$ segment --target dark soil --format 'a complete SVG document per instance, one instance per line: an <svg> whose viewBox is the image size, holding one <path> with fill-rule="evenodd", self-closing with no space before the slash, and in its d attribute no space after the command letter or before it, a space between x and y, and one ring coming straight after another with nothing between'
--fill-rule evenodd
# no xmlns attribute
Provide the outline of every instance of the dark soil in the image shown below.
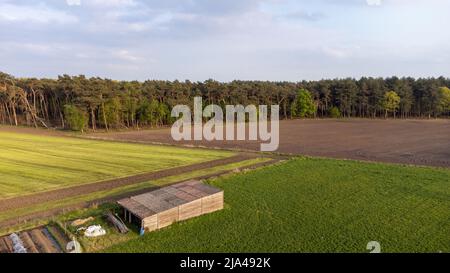
<svg viewBox="0 0 450 273"><path fill-rule="evenodd" d="M280 145L277 152L291 154L385 162L445 167L450 168L450 120L401 120L343 119L339 120L326 119L322 120L293 120L280 122ZM165 129L100 133L91 134L87 136L101 139L147 143L161 143L177 145L183 145L259 151L261 143L254 141L187 141L177 142L173 141L170 135L170 127Z"/></svg>

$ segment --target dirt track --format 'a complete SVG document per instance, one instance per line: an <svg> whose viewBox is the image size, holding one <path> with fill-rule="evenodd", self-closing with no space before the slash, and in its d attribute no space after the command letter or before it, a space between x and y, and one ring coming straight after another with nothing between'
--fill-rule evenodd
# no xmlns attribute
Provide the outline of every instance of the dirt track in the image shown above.
<svg viewBox="0 0 450 273"><path fill-rule="evenodd" d="M450 120L395 120L344 119L340 120L304 120L280 121L280 145L278 152L283 153L362 160L446 167L450 167ZM99 133L89 135L90 137L103 138L113 140L142 142L147 143L161 143L210 147L216 147L230 149L259 150L259 142L242 141L228 142L209 142L205 141L195 142L190 141L174 142L170 136L170 129L161 129L159 130L151 130Z"/></svg>

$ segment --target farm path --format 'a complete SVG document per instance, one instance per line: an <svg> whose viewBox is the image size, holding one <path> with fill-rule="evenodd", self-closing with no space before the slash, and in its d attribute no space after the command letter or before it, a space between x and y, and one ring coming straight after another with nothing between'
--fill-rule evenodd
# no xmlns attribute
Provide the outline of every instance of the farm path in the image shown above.
<svg viewBox="0 0 450 273"><path fill-rule="evenodd" d="M70 197L101 191L108 190L129 185L181 174L197 170L206 169L222 165L229 164L246 160L256 158L257 154L243 153L235 156L191 165L172 168L159 171L135 175L82 185L38 193L0 200L0 212L26 207L41 203L63 199Z"/></svg>

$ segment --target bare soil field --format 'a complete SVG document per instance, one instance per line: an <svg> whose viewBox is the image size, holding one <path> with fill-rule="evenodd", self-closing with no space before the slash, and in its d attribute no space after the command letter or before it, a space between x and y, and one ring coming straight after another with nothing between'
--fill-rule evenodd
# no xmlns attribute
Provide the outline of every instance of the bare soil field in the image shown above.
<svg viewBox="0 0 450 273"><path fill-rule="evenodd" d="M281 121L280 126L280 145L277 152L291 154L373 161L445 167L450 168L450 120L380 120L358 119L347 119L335 120L328 119L324 120L303 120ZM260 147L259 143L254 141L185 141L177 142L173 141L170 135L170 128L163 129L100 133L89 134L89 137L112 140L146 143L163 143L177 145L182 145L258 151Z"/></svg>
<svg viewBox="0 0 450 273"><path fill-rule="evenodd" d="M18 127L14 126L4 125L0 125L0 131L16 133L30 134L46 136L56 136L60 137L69 136L71 135L66 131L54 129L37 128L33 127L18 126Z"/></svg>

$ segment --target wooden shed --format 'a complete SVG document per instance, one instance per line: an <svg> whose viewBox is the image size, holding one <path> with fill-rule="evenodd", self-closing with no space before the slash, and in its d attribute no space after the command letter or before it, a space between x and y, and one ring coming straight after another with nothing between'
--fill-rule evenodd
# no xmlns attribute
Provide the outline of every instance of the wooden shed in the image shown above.
<svg viewBox="0 0 450 273"><path fill-rule="evenodd" d="M130 222L134 221L140 223L142 229L146 231L152 231L166 227L177 221L181 221L223 209L223 199L224 195L222 190L195 180L173 185L143 194L120 200L117 203L124 208L125 219Z"/></svg>

